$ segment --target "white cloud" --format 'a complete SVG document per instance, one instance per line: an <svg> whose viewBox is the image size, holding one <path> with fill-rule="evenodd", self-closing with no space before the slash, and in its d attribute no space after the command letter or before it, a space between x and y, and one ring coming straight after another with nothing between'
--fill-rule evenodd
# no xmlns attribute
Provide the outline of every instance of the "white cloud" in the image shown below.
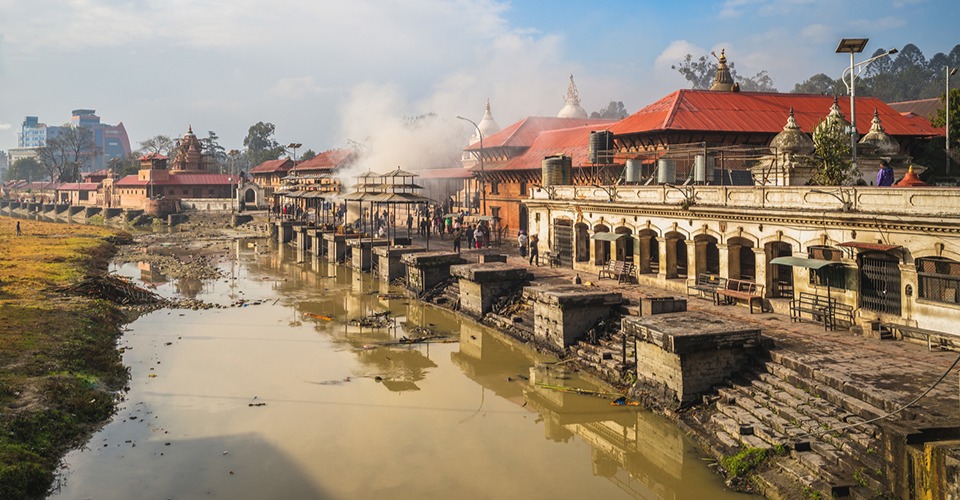
<svg viewBox="0 0 960 500"><path fill-rule="evenodd" d="M658 70L669 70L674 71L670 67L683 61L686 55L690 54L696 59L708 53L708 51L686 40L674 40L655 58L654 67Z"/></svg>
<svg viewBox="0 0 960 500"><path fill-rule="evenodd" d="M6 123L0 122L0 130L8 130L12 129L13 125L9 123Z"/></svg>

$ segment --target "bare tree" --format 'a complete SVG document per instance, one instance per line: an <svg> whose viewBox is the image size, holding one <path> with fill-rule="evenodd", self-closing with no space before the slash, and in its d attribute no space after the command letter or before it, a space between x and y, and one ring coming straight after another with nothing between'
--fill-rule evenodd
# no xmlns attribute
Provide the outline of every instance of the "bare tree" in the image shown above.
<svg viewBox="0 0 960 500"><path fill-rule="evenodd" d="M52 181L69 182L75 182L79 180L81 167L92 162L100 153L90 130L72 126L63 126L55 137L48 139L45 146L38 149L38 160Z"/></svg>
<svg viewBox="0 0 960 500"><path fill-rule="evenodd" d="M174 141L169 136L163 135L158 135L140 142L140 148L145 153L156 153L165 155L174 147Z"/></svg>

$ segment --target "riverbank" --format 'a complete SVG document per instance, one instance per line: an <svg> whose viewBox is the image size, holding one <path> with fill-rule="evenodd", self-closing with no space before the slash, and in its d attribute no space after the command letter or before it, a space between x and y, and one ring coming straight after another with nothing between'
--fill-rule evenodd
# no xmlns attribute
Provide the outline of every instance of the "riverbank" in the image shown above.
<svg viewBox="0 0 960 500"><path fill-rule="evenodd" d="M45 496L63 452L83 442L90 432L110 417L114 408L116 391L122 388L128 376L115 346L124 318L119 308L110 302L76 295L64 290L89 275L105 271L115 251L119 233L107 228L39 222L26 220L18 221L22 234L17 236L17 219L0 218L0 337L0 498L35 498Z"/></svg>

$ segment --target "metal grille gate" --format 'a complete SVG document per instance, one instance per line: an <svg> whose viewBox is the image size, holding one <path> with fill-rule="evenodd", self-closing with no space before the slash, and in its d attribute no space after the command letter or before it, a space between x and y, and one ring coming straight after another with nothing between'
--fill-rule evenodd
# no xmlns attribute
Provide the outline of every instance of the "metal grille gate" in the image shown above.
<svg viewBox="0 0 960 500"><path fill-rule="evenodd" d="M868 310L897 315L901 315L901 308L899 259L889 255L880 253L859 255L860 307Z"/></svg>
<svg viewBox="0 0 960 500"><path fill-rule="evenodd" d="M557 253L559 262L561 267L573 268L573 248L574 242L573 221L568 219L554 219L554 241L553 250Z"/></svg>

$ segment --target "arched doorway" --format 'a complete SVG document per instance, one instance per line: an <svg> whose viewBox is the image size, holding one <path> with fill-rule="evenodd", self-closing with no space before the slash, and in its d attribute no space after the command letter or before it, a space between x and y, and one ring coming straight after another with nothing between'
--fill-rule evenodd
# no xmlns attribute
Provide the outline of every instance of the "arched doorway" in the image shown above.
<svg viewBox="0 0 960 500"><path fill-rule="evenodd" d="M590 258L590 247L589 228L587 224L581 222L575 225L575 262L589 262Z"/></svg>
<svg viewBox="0 0 960 500"><path fill-rule="evenodd" d="M528 209L525 205L521 203L519 207L518 229L527 232L529 231L529 214Z"/></svg>
<svg viewBox="0 0 960 500"><path fill-rule="evenodd" d="M610 260L610 242L596 239L594 241L594 264L599 266L603 265ZM604 233L609 232L609 227L603 224L599 224L594 227L594 233Z"/></svg>
<svg viewBox="0 0 960 500"><path fill-rule="evenodd" d="M720 275L720 262L719 255L718 240L713 236L705 234L694 236L696 265L695 273L706 273L714 275Z"/></svg>
<svg viewBox="0 0 960 500"><path fill-rule="evenodd" d="M638 265L639 273L643 274L658 273L660 265L659 245L656 232L650 229L645 229L637 232L637 236L639 260Z"/></svg>
<svg viewBox="0 0 960 500"><path fill-rule="evenodd" d="M554 238L552 250L556 256L556 259L562 267L572 268L573 264L574 237L573 224L572 220L565 218L558 218L554 220Z"/></svg>
<svg viewBox="0 0 960 500"><path fill-rule="evenodd" d="M728 277L734 279L753 280L756 275L756 259L753 250L753 241L740 237L734 237L727 240L728 252Z"/></svg>
<svg viewBox="0 0 960 500"><path fill-rule="evenodd" d="M621 226L615 229L616 234L627 235L618 239L615 243L615 260L623 262L634 262L634 239L632 236L632 231L629 227Z"/></svg>
<svg viewBox="0 0 960 500"><path fill-rule="evenodd" d="M664 235L664 240L666 247L666 254L667 260L664 270L667 278L687 277L688 269L687 246L685 237L682 233L676 232L671 232Z"/></svg>
<svg viewBox="0 0 960 500"><path fill-rule="evenodd" d="M793 247L789 243L778 241L765 244L765 253L767 265L766 276L767 274L767 281L766 285L772 298L789 298L793 297L794 280L793 266L769 264L770 261L778 257L787 257L793 255Z"/></svg>

